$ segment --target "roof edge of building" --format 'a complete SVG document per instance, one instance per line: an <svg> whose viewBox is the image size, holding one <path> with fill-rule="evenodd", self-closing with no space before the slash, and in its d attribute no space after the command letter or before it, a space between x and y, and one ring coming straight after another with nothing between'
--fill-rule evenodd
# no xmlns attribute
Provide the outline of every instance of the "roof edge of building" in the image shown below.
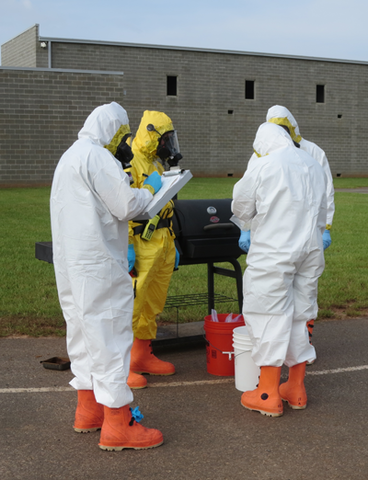
<svg viewBox="0 0 368 480"><path fill-rule="evenodd" d="M114 46L123 46L133 48L161 49L166 50L171 50L188 51L202 53L214 53L250 56L254 56L278 58L295 59L314 61L340 63L363 64L368 65L368 61L341 59L318 57L302 56L283 54L256 52L252 52L237 50L228 50L207 48L189 47L167 45L146 44L123 42L103 41L99 41L80 39L69 39L40 36L39 41L55 43L69 43Z"/></svg>

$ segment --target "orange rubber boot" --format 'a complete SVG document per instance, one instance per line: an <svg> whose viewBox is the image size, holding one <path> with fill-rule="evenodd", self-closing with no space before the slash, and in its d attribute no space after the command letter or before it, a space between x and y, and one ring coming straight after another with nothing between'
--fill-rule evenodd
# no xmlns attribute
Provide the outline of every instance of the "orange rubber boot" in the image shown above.
<svg viewBox="0 0 368 480"><path fill-rule="evenodd" d="M146 428L136 422L132 416L129 406L127 405L120 408L112 408L104 407L104 420L101 432L99 445L101 449L111 451L120 451L126 448L130 448L138 450L152 448L160 446L163 442L163 438L162 434L159 430Z"/></svg>
<svg viewBox="0 0 368 480"><path fill-rule="evenodd" d="M289 376L287 382L280 385L279 391L281 396L282 400L287 401L290 407L294 409L305 409L307 405L307 396L305 388L304 381L306 366L306 362L304 362L293 366L289 368Z"/></svg>
<svg viewBox="0 0 368 480"><path fill-rule="evenodd" d="M78 390L78 402L75 415L74 430L79 433L87 433L101 429L104 418L104 409L103 405L96 402L95 396L93 390Z"/></svg>
<svg viewBox="0 0 368 480"><path fill-rule="evenodd" d="M312 340L314 324L315 319L313 319L307 322L307 326L309 337L309 342L312 346ZM312 362L307 362L307 365L313 365L315 362L315 360L310 361Z"/></svg>
<svg viewBox="0 0 368 480"><path fill-rule="evenodd" d="M244 392L241 398L241 403L246 409L257 411L264 415L275 417L283 416L283 406L281 397L279 393L279 385L281 373L281 367L266 366L262 366L258 385L256 389L252 391L248 391Z"/></svg>
<svg viewBox="0 0 368 480"><path fill-rule="evenodd" d="M130 368L133 372L141 374L146 373L152 375L173 375L175 372L175 368L173 364L158 359L153 353L151 340L142 340L135 337L131 352L131 361Z"/></svg>
<svg viewBox="0 0 368 480"><path fill-rule="evenodd" d="M309 335L309 342L312 346L312 340L314 324L314 319L311 320L307 322L307 327Z"/></svg>
<svg viewBox="0 0 368 480"><path fill-rule="evenodd" d="M132 389L142 389L147 387L147 382L146 378L141 375L135 373L131 370L130 370L127 382L128 386Z"/></svg>

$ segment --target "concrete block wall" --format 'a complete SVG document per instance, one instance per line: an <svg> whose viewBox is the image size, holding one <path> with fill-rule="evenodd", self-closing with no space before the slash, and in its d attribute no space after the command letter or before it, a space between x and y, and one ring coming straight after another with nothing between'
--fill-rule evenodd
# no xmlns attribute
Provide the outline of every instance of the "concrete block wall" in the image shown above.
<svg viewBox="0 0 368 480"><path fill-rule="evenodd" d="M31 68L37 66L37 51L41 48L39 44L39 26L37 25L29 29L7 42L1 46L1 64L6 66L21 67L27 67Z"/></svg>
<svg viewBox="0 0 368 480"><path fill-rule="evenodd" d="M368 176L366 125L366 105L368 101L368 85L366 78L368 62L343 62L306 58L181 48L39 38L34 43L37 67L45 67L51 58L52 69L32 73L0 70L0 82L9 88L18 89L28 116L20 119L20 123L32 119L32 128L36 129L40 110L39 104L45 104L44 91L52 101L60 101L61 114L67 123L68 115L73 129L60 130L54 140L54 151L46 155L51 165L44 165L42 180L50 179L56 160L75 138L78 129L74 123L76 116L80 125L95 106L113 100L122 104L128 113L133 134L138 127L143 111L147 109L164 111L171 117L178 132L181 149L184 157L180 164L198 176L242 176L252 153L252 144L258 126L265 121L267 111L272 105L279 104L288 107L297 119L303 137L316 143L326 151L333 175L354 176ZM167 75L177 76L177 96L168 96L166 90ZM255 81L255 99L245 99L245 80ZM316 103L316 84L325 85L325 103ZM0 92L0 107L10 112L12 98ZM42 120L54 122L51 111L44 108ZM38 37L38 25L23 35ZM15 163L14 154L8 148L6 157ZM75 99L66 108L63 102L68 98ZM47 41L47 49L39 48L42 40ZM71 69L89 70L84 73L72 73ZM111 75L107 72L123 72L124 76ZM0 153L3 148L0 132ZM41 175L42 167L36 171Z"/></svg>
<svg viewBox="0 0 368 480"><path fill-rule="evenodd" d="M64 151L77 139L77 135L89 113L97 106L114 101L122 103L123 77L119 75L77 73L68 73L49 70L45 71L0 69L0 145L0 185L23 185L50 184L56 164Z"/></svg>
<svg viewBox="0 0 368 480"><path fill-rule="evenodd" d="M363 139L366 122L366 104L368 100L368 85L365 79L368 72L368 64L259 55L158 48L146 48L139 46L92 44L63 44L53 43L53 66L59 68L74 68L78 65L83 68L93 69L120 70L124 71L125 105L135 128L141 110L155 109L164 111L171 116L177 129L186 167L199 175L242 175L252 151L252 145L257 128L265 120L267 111L272 105L279 104L288 107L297 120L303 137L316 143L325 150L334 175L368 175L367 144ZM178 90L176 97L166 96L166 75L177 76ZM255 100L245 99L245 80L253 80L255 84ZM319 83L325 87L325 103L316 103L316 87Z"/></svg>

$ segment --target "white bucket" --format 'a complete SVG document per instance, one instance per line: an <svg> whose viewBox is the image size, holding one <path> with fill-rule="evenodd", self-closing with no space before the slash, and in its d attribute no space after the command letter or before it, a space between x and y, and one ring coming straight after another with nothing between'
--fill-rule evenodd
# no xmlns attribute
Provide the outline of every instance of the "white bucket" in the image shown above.
<svg viewBox="0 0 368 480"><path fill-rule="evenodd" d="M251 356L253 345L249 336L248 331L246 326L242 326L234 329L233 332L233 346L235 359L234 363L235 373L235 386L237 390L243 392L255 389L258 383L260 372L260 367L256 366Z"/></svg>

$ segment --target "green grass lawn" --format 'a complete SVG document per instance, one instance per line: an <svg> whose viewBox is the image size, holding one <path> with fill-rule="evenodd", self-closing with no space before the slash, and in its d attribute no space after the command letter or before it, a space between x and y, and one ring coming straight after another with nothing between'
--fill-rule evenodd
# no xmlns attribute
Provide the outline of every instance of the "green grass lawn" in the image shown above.
<svg viewBox="0 0 368 480"><path fill-rule="evenodd" d="M51 240L49 212L50 187L4 189L0 191L1 232L0 285L0 336L25 334L34 336L47 335L65 335L65 327L58 301L54 275L53 265L35 259L35 242ZM319 283L319 318L337 318L366 315L368 307L368 286L366 242L368 235L368 224L366 220L368 204L368 194L335 192L336 211L331 236L333 245L325 252L326 269ZM179 193L179 199L231 198L233 186L238 179L232 178L193 178ZM182 266L173 274L168 295L188 295L207 292L207 265ZM235 279L215 275L215 292L236 299ZM202 320L207 313L207 306L179 308L179 322ZM349 188L368 187L368 178L339 178L334 180L335 188ZM219 304L215 307L219 313L238 312L237 301ZM176 322L177 312L175 308L166 308L160 318L161 322ZM239 260L244 270L246 258L244 254ZM232 268L228 263L224 267Z"/></svg>

